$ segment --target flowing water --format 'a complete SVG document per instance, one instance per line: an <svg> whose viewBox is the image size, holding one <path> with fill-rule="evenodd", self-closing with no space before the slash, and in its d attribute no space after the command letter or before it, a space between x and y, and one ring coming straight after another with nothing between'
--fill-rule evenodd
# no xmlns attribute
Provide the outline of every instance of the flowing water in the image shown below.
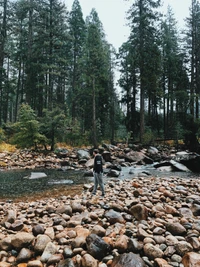
<svg viewBox="0 0 200 267"><path fill-rule="evenodd" d="M68 187L87 183L89 180L89 178L83 176L83 171L77 171L71 170L65 171L51 170L47 169L43 170L18 170L0 171L0 198L15 198L15 197L28 195L36 193L41 193L46 191L51 190L56 188L57 190L65 188L70 188ZM28 178L33 174L37 174L37 173L41 174L42 173L46 174L46 177L37 178L33 179Z"/></svg>
<svg viewBox="0 0 200 267"><path fill-rule="evenodd" d="M35 193L43 194L48 191L49 192L65 190L65 189L69 191L79 186L79 188L83 189L83 184L87 183L91 183L93 181L93 177L87 177L84 175L84 171L71 170L63 171L53 170L47 169L41 170L20 170L0 171L0 199L10 198L10 199L22 196L27 196L37 194ZM135 177L139 177L139 173L146 172L150 174L150 176L163 177L171 177L192 178L196 178L200 176L198 174L183 172L160 172L150 165L148 166L144 166L138 167L134 169L134 173L130 174L130 170L134 167L123 167L118 178L111 178L105 175L104 177L105 183L111 179L131 179ZM31 173L32 175L44 173L47 177L36 178L30 179Z"/></svg>

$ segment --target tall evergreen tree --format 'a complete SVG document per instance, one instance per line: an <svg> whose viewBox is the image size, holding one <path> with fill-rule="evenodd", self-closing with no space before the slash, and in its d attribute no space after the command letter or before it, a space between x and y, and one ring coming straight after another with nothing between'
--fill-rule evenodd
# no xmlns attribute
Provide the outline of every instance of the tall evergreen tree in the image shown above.
<svg viewBox="0 0 200 267"><path fill-rule="evenodd" d="M21 29L20 32L15 31L18 46L16 53L16 58L21 63L18 65L20 78L22 74L22 64L23 66L23 79L19 79L18 86L19 89L21 84L22 97L21 102L26 101L36 112L41 117L43 108L51 108L59 103L59 105L65 105L66 90L65 86L67 73L67 65L68 47L67 18L67 13L64 5L56 0L47 0L40 2L36 0L26 1L28 0L19 0L16 4L15 15L18 22L18 27ZM18 105L19 100L16 100L16 105Z"/></svg>
<svg viewBox="0 0 200 267"><path fill-rule="evenodd" d="M1 9L0 18L0 127L2 124L2 116L3 110L4 104L3 106L4 96L4 90L5 80L4 73L5 75L4 63L6 51L5 47L6 45L7 36L8 26L8 21L7 23L8 17L8 0L4 0L0 2L0 11Z"/></svg>
<svg viewBox="0 0 200 267"><path fill-rule="evenodd" d="M132 138L134 139L138 137L139 127L138 129L139 122L139 118L137 108L139 105L137 98L138 89L137 86L138 81L137 77L138 69L138 59L136 54L136 50L134 50L135 45L133 43L133 39L132 42L129 40L121 46L119 50L118 57L120 60L119 71L120 69L120 75L119 84L122 90L122 95L121 100L122 104L126 107L126 120L125 122L128 132L131 132Z"/></svg>
<svg viewBox="0 0 200 267"><path fill-rule="evenodd" d="M162 60L163 64L162 71L163 71L162 76L163 94L164 100L163 98L164 108L164 135L169 138L172 137L174 127L177 123L175 115L175 105L176 101L175 96L175 89L178 70L179 55L180 51L178 44L178 34L176 26L176 22L171 7L168 7L167 15L165 21L163 21L162 26Z"/></svg>
<svg viewBox="0 0 200 267"><path fill-rule="evenodd" d="M156 91L157 84L156 77L153 82L152 75L155 76L158 67L156 62L159 60L159 52L157 46L157 40L158 38L156 28L156 23L160 18L158 13L156 10L160 5L161 0L136 0L132 5L130 9L128 18L131 31L130 37L131 43L135 45L134 49L136 50L138 65L139 84L140 104L140 140L142 143L145 130L145 100L149 91L149 96L152 89Z"/></svg>
<svg viewBox="0 0 200 267"><path fill-rule="evenodd" d="M106 40L102 24L98 16L97 12L93 9L90 14L87 18L86 23L87 28L86 51L85 63L86 71L86 77L85 94L87 94L85 101L86 104L85 107L87 111L87 117L86 124L89 128L92 121L92 138L94 146L97 147L100 136L105 133L105 121L108 121L109 117L108 115L111 103L111 96L113 96L114 88L113 80L112 61L112 50Z"/></svg>
<svg viewBox="0 0 200 267"><path fill-rule="evenodd" d="M84 52L84 47L86 39L86 28L80 4L78 0L74 0L70 14L69 21L69 30L71 39L70 40L70 55L69 76L69 80L70 84L68 92L68 102L70 106L71 113L73 124L75 123L75 119L80 118L81 92L81 88L83 84L83 75L82 75Z"/></svg>
<svg viewBox="0 0 200 267"><path fill-rule="evenodd" d="M194 120L199 117L199 105L200 83L200 69L199 65L200 57L200 5L199 1L195 0L192 0L192 2L190 10L190 16L187 20L187 48L189 52L190 62L190 77L191 81L190 90L190 112Z"/></svg>

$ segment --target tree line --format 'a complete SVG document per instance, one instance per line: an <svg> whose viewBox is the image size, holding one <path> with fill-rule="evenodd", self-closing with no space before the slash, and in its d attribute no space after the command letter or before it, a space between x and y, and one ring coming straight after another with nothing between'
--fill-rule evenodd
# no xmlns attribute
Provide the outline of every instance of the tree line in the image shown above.
<svg viewBox="0 0 200 267"><path fill-rule="evenodd" d="M130 29L130 34L127 41L121 47L119 53L119 63L121 74L119 82L122 89L122 100L126 108L126 125L128 130L132 132L134 138L138 137L138 132L141 143L147 138L155 138L155 136L165 139L171 138L176 139L184 138L185 142L189 145L195 146L199 128L199 111L200 75L199 71L200 47L200 8L199 1L195 0L191 0L191 4L189 17L185 19L185 29L178 29L173 11L169 5L166 16L164 16L160 13L161 1L135 0L128 13L128 18Z"/></svg>
<svg viewBox="0 0 200 267"><path fill-rule="evenodd" d="M117 51L107 42L103 26L96 10L92 9L84 21L81 5L78 0L74 0L70 13L60 0L1 0L0 5L0 126L3 137L21 144L26 139L22 130L26 129L26 134L35 131L35 135L31 137L30 145L42 143L51 145L52 150L56 141L74 144L91 142L96 148L101 140L109 140L113 142L118 139L122 139L128 136L143 143L158 138L174 138L178 139L184 137L190 142L192 137L197 136L199 127L200 60L200 6L198 0L191 0L190 14L186 21L185 29L180 32L172 10L169 6L165 17L160 12L161 0L134 0L127 14L127 19L130 29L130 35ZM115 71L116 67L121 72L117 87L115 83Z"/></svg>

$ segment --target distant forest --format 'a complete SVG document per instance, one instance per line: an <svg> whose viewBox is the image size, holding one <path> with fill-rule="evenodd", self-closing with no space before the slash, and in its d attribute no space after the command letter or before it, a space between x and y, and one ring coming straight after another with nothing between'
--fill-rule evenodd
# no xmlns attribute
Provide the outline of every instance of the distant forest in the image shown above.
<svg viewBox="0 0 200 267"><path fill-rule="evenodd" d="M81 5L78 0L74 0L70 13L60 0L0 0L0 142L9 142L25 147L48 145L53 149L56 142L64 142L71 145L92 144L96 147L103 141L111 142L129 140L150 144L156 139L169 139L178 140L183 139L188 144L197 139L200 132L200 101L200 3L196 0L191 0L190 15L185 19L185 29L178 29L173 10L169 7L165 17L160 12L161 0L135 0L127 14L127 20L130 27L130 33L127 41L123 43L118 52L106 39L103 25L98 16L98 11L93 8L84 21ZM120 75L117 86L115 80L115 69L119 69ZM112 23L112 13L109 21Z"/></svg>

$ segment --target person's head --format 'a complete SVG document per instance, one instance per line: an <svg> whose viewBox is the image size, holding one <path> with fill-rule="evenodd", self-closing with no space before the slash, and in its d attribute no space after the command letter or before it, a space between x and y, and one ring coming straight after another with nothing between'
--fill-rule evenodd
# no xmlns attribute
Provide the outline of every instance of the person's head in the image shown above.
<svg viewBox="0 0 200 267"><path fill-rule="evenodd" d="M93 154L96 155L99 153L98 149L94 149Z"/></svg>

